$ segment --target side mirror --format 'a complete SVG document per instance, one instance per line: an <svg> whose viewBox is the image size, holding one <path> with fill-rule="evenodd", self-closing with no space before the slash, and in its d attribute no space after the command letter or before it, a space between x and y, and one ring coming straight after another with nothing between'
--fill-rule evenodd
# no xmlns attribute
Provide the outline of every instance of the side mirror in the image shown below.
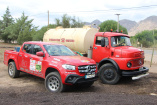
<svg viewBox="0 0 157 105"><path fill-rule="evenodd" d="M102 38L101 41L101 47L104 47L105 45L105 38Z"/></svg>
<svg viewBox="0 0 157 105"><path fill-rule="evenodd" d="M44 56L44 53L40 51L41 52L36 52L36 55L42 57Z"/></svg>

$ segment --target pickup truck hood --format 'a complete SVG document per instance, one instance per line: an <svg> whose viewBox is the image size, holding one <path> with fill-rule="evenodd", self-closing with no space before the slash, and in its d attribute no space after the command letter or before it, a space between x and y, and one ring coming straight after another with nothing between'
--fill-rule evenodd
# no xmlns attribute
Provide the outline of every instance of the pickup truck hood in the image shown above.
<svg viewBox="0 0 157 105"><path fill-rule="evenodd" d="M118 48L118 47L114 49L115 56L120 55L119 58L121 56L123 58L132 58L137 57L144 58L144 51L140 49L133 47L127 46L123 46L125 47Z"/></svg>
<svg viewBox="0 0 157 105"><path fill-rule="evenodd" d="M56 62L62 62L62 64L68 64L78 66L83 65L87 65L96 64L95 61L89 58L80 56L51 56L52 60Z"/></svg>

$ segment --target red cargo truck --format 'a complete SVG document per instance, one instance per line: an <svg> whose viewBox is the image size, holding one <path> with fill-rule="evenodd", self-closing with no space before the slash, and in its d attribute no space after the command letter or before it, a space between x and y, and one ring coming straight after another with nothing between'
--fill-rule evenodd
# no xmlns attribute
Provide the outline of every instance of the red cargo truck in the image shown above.
<svg viewBox="0 0 157 105"><path fill-rule="evenodd" d="M4 64L8 65L8 73L10 77L15 78L19 76L20 72L20 71L28 73L45 79L45 86L49 91L54 92L59 92L64 91L66 85L79 84L83 84L88 87L92 85L97 78L97 70L95 61L89 58L83 57L77 55L67 47L63 45L59 44L55 44L44 42L24 42L22 46L19 52L18 52L11 50L5 50L4 55Z"/></svg>
<svg viewBox="0 0 157 105"><path fill-rule="evenodd" d="M92 59L94 59L98 64L98 68L99 76L103 83L113 84L117 83L122 76L132 77L132 79L137 79L145 76L149 74L147 72L150 70L146 67L143 67L144 61L144 51L141 51L143 50L131 46L130 40L128 35L122 33L108 32L99 32L95 34L92 52Z"/></svg>
<svg viewBox="0 0 157 105"><path fill-rule="evenodd" d="M145 52L140 49L131 46L130 39L131 38L127 35L122 33L110 32L98 32L98 30L94 28L88 27L85 27L81 28L61 28L51 29L46 32L43 38L43 41L47 42L60 43L65 45L69 47L70 49L83 53L94 60L95 60L98 65L98 73L100 78L103 83L112 84L116 84L122 76L126 76L133 79L137 79L147 75L149 74L147 73L149 69L147 67L143 67L144 61L144 53Z"/></svg>

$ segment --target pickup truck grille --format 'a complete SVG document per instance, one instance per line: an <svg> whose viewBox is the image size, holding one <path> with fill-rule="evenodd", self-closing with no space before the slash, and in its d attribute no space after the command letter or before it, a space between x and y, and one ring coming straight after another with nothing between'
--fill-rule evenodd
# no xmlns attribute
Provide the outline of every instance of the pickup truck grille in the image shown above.
<svg viewBox="0 0 157 105"><path fill-rule="evenodd" d="M97 71L96 70L96 65L85 65L81 66L78 66L78 69L80 73L84 73Z"/></svg>

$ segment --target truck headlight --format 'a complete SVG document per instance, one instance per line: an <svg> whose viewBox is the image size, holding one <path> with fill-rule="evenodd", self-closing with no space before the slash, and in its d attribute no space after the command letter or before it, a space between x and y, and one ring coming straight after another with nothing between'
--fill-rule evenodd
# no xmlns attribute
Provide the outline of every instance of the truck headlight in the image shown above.
<svg viewBox="0 0 157 105"><path fill-rule="evenodd" d="M128 69L129 68L133 65L129 62L127 64Z"/></svg>
<svg viewBox="0 0 157 105"><path fill-rule="evenodd" d="M75 70L75 66L71 65L63 64L65 65L62 65L63 68L69 70Z"/></svg>

